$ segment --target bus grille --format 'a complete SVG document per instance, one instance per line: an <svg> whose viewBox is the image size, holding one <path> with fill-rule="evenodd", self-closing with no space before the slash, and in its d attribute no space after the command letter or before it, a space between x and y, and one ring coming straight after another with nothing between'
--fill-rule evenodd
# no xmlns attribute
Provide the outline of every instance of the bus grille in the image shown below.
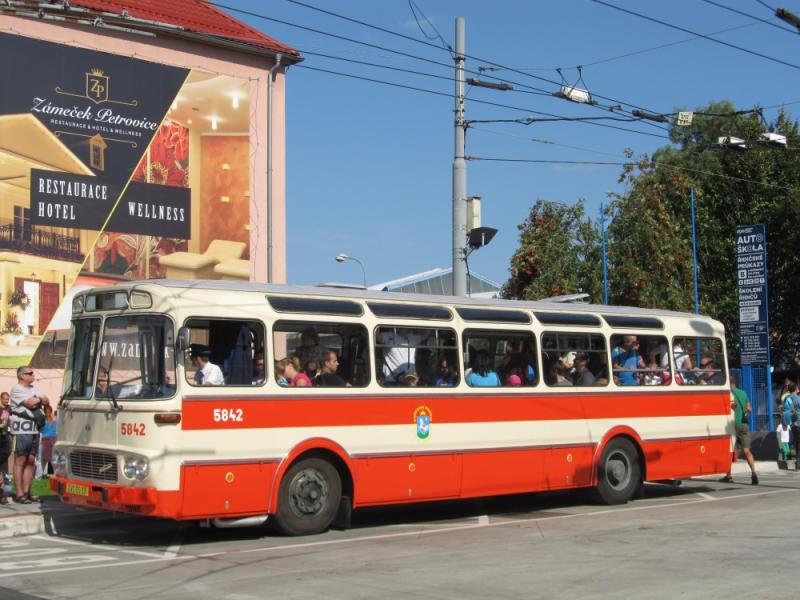
<svg viewBox="0 0 800 600"><path fill-rule="evenodd" d="M78 450L70 452L69 459L69 472L71 476L87 479L108 482L116 482L118 478L117 458L115 454L84 450Z"/></svg>

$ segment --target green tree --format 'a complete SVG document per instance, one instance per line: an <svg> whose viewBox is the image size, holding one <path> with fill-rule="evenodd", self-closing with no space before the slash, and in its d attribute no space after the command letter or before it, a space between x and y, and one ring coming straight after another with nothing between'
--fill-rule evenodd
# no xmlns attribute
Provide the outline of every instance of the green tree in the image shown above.
<svg viewBox="0 0 800 600"><path fill-rule="evenodd" d="M583 200L571 205L538 199L532 208L525 222L518 226L520 233L520 246L511 259L510 278L502 288L501 295L506 298L523 299L542 299L547 297L580 292L588 292L594 301L599 300L601 287L599 236L595 225L585 217Z"/></svg>
<svg viewBox="0 0 800 600"><path fill-rule="evenodd" d="M692 270L690 187L695 187L700 311L724 322L733 363L738 361L738 310L735 235L737 225L764 223L767 228L771 339L774 364L799 363L796 350L800 343L800 261L796 258L800 250L800 137L798 123L782 111L772 123L765 123L759 111L737 111L730 102L714 102L696 111L691 127L670 126L671 144L627 164L620 177L626 191L611 196L607 240L611 303L687 311L693 311L694 297ZM520 229L520 246L511 259L511 277L502 290L503 297L533 299L584 290L595 303L602 299L600 241L596 226L585 217L582 201L573 207L538 200ZM769 131L787 136L787 147L763 145L759 136ZM745 149L721 146L718 140L729 135L744 139Z"/></svg>

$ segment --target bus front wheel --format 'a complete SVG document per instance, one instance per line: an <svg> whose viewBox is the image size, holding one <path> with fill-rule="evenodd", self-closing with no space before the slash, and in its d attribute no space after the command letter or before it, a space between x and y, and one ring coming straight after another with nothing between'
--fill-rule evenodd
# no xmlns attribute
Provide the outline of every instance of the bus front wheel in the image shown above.
<svg viewBox="0 0 800 600"><path fill-rule="evenodd" d="M620 504L628 502L634 495L641 484L641 468L639 455L632 442L624 438L615 438L608 443L602 453L598 466L598 481L595 491L596 498L606 504Z"/></svg>
<svg viewBox="0 0 800 600"><path fill-rule="evenodd" d="M324 459L315 457L302 459L290 467L281 481L275 518L278 528L287 535L308 535L322 532L328 529L332 522L340 505L342 489L341 479L337 470L331 463Z"/></svg>

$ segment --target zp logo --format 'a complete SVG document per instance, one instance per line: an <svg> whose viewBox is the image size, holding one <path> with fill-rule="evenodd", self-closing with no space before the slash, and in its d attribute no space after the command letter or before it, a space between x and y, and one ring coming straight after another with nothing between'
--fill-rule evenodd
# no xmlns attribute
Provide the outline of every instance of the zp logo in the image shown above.
<svg viewBox="0 0 800 600"><path fill-rule="evenodd" d="M109 77L101 70L95 68L86 73L86 97L97 104L107 101L109 97Z"/></svg>

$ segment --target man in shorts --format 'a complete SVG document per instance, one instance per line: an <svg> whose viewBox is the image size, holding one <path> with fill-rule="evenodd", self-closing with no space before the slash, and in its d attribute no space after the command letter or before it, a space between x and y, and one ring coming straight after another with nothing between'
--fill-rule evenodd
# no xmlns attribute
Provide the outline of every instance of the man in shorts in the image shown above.
<svg viewBox="0 0 800 600"><path fill-rule="evenodd" d="M750 433L748 420L751 409L751 405L748 397L745 391L735 386L737 382L735 373L731 372L729 375L731 390L731 407L734 411L734 419L736 438L736 443L740 446L751 471L751 482L754 486L759 484L759 479L755 469L755 464L753 456L750 450ZM733 482L730 467L728 472L720 481L729 483Z"/></svg>
<svg viewBox="0 0 800 600"><path fill-rule="evenodd" d="M39 450L40 436L34 412L49 404L49 399L34 386L34 370L29 366L22 366L17 369L18 383L11 388L11 430L14 435L15 445L14 479L16 488L16 502L24 504L29 504L34 501L38 501L38 497L32 497L29 492L34 475L36 459Z"/></svg>

